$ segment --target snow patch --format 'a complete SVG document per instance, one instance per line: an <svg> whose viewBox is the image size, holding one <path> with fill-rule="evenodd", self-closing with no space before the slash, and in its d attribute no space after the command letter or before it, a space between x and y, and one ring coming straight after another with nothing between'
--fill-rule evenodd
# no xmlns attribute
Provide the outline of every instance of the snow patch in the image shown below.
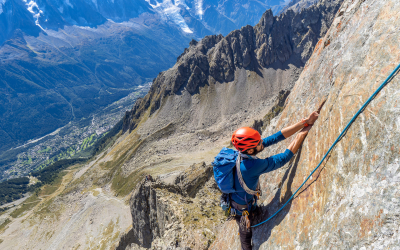
<svg viewBox="0 0 400 250"><path fill-rule="evenodd" d="M157 4L153 4L152 5L151 0L146 0L146 1L156 12L160 14L163 19L172 21L176 24L186 33L193 33L193 32L186 23L184 19L180 14L180 8L177 6L181 5L185 7L185 9L189 7L186 5L184 0L175 0L174 3L170 0L164 0L161 2L157 2ZM199 0L197 1L201 1L203 0Z"/></svg>
<svg viewBox="0 0 400 250"><path fill-rule="evenodd" d="M41 28L43 30L44 30L39 23L39 18L43 12L43 11L39 9L39 7L36 2L35 2L32 0L22 0L26 3L27 7L27 10L33 14L33 16L36 20L35 19L35 24Z"/></svg>

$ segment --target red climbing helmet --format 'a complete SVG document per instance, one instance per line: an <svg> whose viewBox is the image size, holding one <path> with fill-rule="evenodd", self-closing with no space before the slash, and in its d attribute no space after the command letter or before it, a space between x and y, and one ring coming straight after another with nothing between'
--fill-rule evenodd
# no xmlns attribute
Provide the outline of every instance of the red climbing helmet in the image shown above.
<svg viewBox="0 0 400 250"><path fill-rule="evenodd" d="M254 148L258 145L261 140L261 136L258 131L248 127L242 127L234 132L231 139L232 143L235 147L235 148L241 152L243 152L249 149Z"/></svg>

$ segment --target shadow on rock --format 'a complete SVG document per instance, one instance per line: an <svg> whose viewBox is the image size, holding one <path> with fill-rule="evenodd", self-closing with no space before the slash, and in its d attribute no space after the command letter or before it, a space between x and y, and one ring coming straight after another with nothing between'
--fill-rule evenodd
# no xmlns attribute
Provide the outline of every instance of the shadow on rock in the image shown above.
<svg viewBox="0 0 400 250"><path fill-rule="evenodd" d="M132 228L130 231L123 235L122 236L118 245L115 249L118 250L124 250L128 247L132 245L132 243L139 245L140 243L135 236L134 231Z"/></svg>
<svg viewBox="0 0 400 250"><path fill-rule="evenodd" d="M291 190L294 177L295 177L296 172L301 155L302 147L301 147L298 152L295 159L291 162L289 167L285 173L278 191L275 196L269 204L265 206L264 205L260 205L263 212L261 217L255 220L254 224L260 223L266 220L271 216L283 206L293 194ZM269 221L253 229L253 249L259 249L261 245L269 239L271 235L271 232L275 226L279 225L288 213L292 204L291 200L282 211ZM283 185L286 185L286 192L282 195Z"/></svg>

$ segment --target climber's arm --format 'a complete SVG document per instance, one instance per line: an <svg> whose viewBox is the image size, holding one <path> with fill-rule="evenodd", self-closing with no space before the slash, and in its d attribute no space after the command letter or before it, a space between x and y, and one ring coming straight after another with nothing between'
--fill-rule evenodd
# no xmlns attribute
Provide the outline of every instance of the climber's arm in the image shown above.
<svg viewBox="0 0 400 250"><path fill-rule="evenodd" d="M293 156L294 155L290 150L286 149L284 152L276 155L274 155L265 159L256 159L252 161L254 165L255 166L251 168L251 172L256 175L258 176L265 173L276 170L277 169L285 165Z"/></svg>
<svg viewBox="0 0 400 250"><path fill-rule="evenodd" d="M285 165L293 156L298 150L303 142L312 126L313 125L303 128L303 130L299 132L294 140L285 151L285 152L269 157L265 159L256 159L252 161L255 167L251 169L254 174L258 175L272 171L277 169Z"/></svg>
<svg viewBox="0 0 400 250"><path fill-rule="evenodd" d="M311 129L312 125L305 127L296 135L296 137L291 143L288 148L294 155L298 150L303 142L307 135L309 130Z"/></svg>
<svg viewBox="0 0 400 250"><path fill-rule="evenodd" d="M287 138L289 137L301 129L305 127L304 123L301 120L300 122L285 128L281 131L284 137ZM314 123L318 118L319 115L317 111L312 112L306 120L305 118L305 123L309 124L310 125L314 124Z"/></svg>
<svg viewBox="0 0 400 250"><path fill-rule="evenodd" d="M263 139L263 146L266 147L270 146L279 142L285 139L285 138L280 130L279 132L276 133Z"/></svg>

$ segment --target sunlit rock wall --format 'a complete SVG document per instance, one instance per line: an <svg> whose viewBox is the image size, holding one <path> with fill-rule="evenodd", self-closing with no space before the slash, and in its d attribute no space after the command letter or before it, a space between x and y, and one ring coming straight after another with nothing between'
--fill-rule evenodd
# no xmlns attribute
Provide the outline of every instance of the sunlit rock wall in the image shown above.
<svg viewBox="0 0 400 250"><path fill-rule="evenodd" d="M253 242L256 249L398 249L400 245L399 225L400 221L400 145L399 141L400 123L398 103L400 99L400 76L395 76L359 117L322 166L313 175L293 201L275 218L254 230ZM300 151L289 164L277 171L262 176L262 186L264 193L262 200L263 209L271 215L286 201L315 167L359 108L390 74L400 62L400 0L345 0L333 24L325 37L321 39L289 97L282 115L276 118L264 132L264 137L300 120L326 100L319 119L307 137ZM240 249L236 223L228 221L214 243L211 249ZM287 147L291 138L274 147L267 148L264 157L281 152Z"/></svg>

